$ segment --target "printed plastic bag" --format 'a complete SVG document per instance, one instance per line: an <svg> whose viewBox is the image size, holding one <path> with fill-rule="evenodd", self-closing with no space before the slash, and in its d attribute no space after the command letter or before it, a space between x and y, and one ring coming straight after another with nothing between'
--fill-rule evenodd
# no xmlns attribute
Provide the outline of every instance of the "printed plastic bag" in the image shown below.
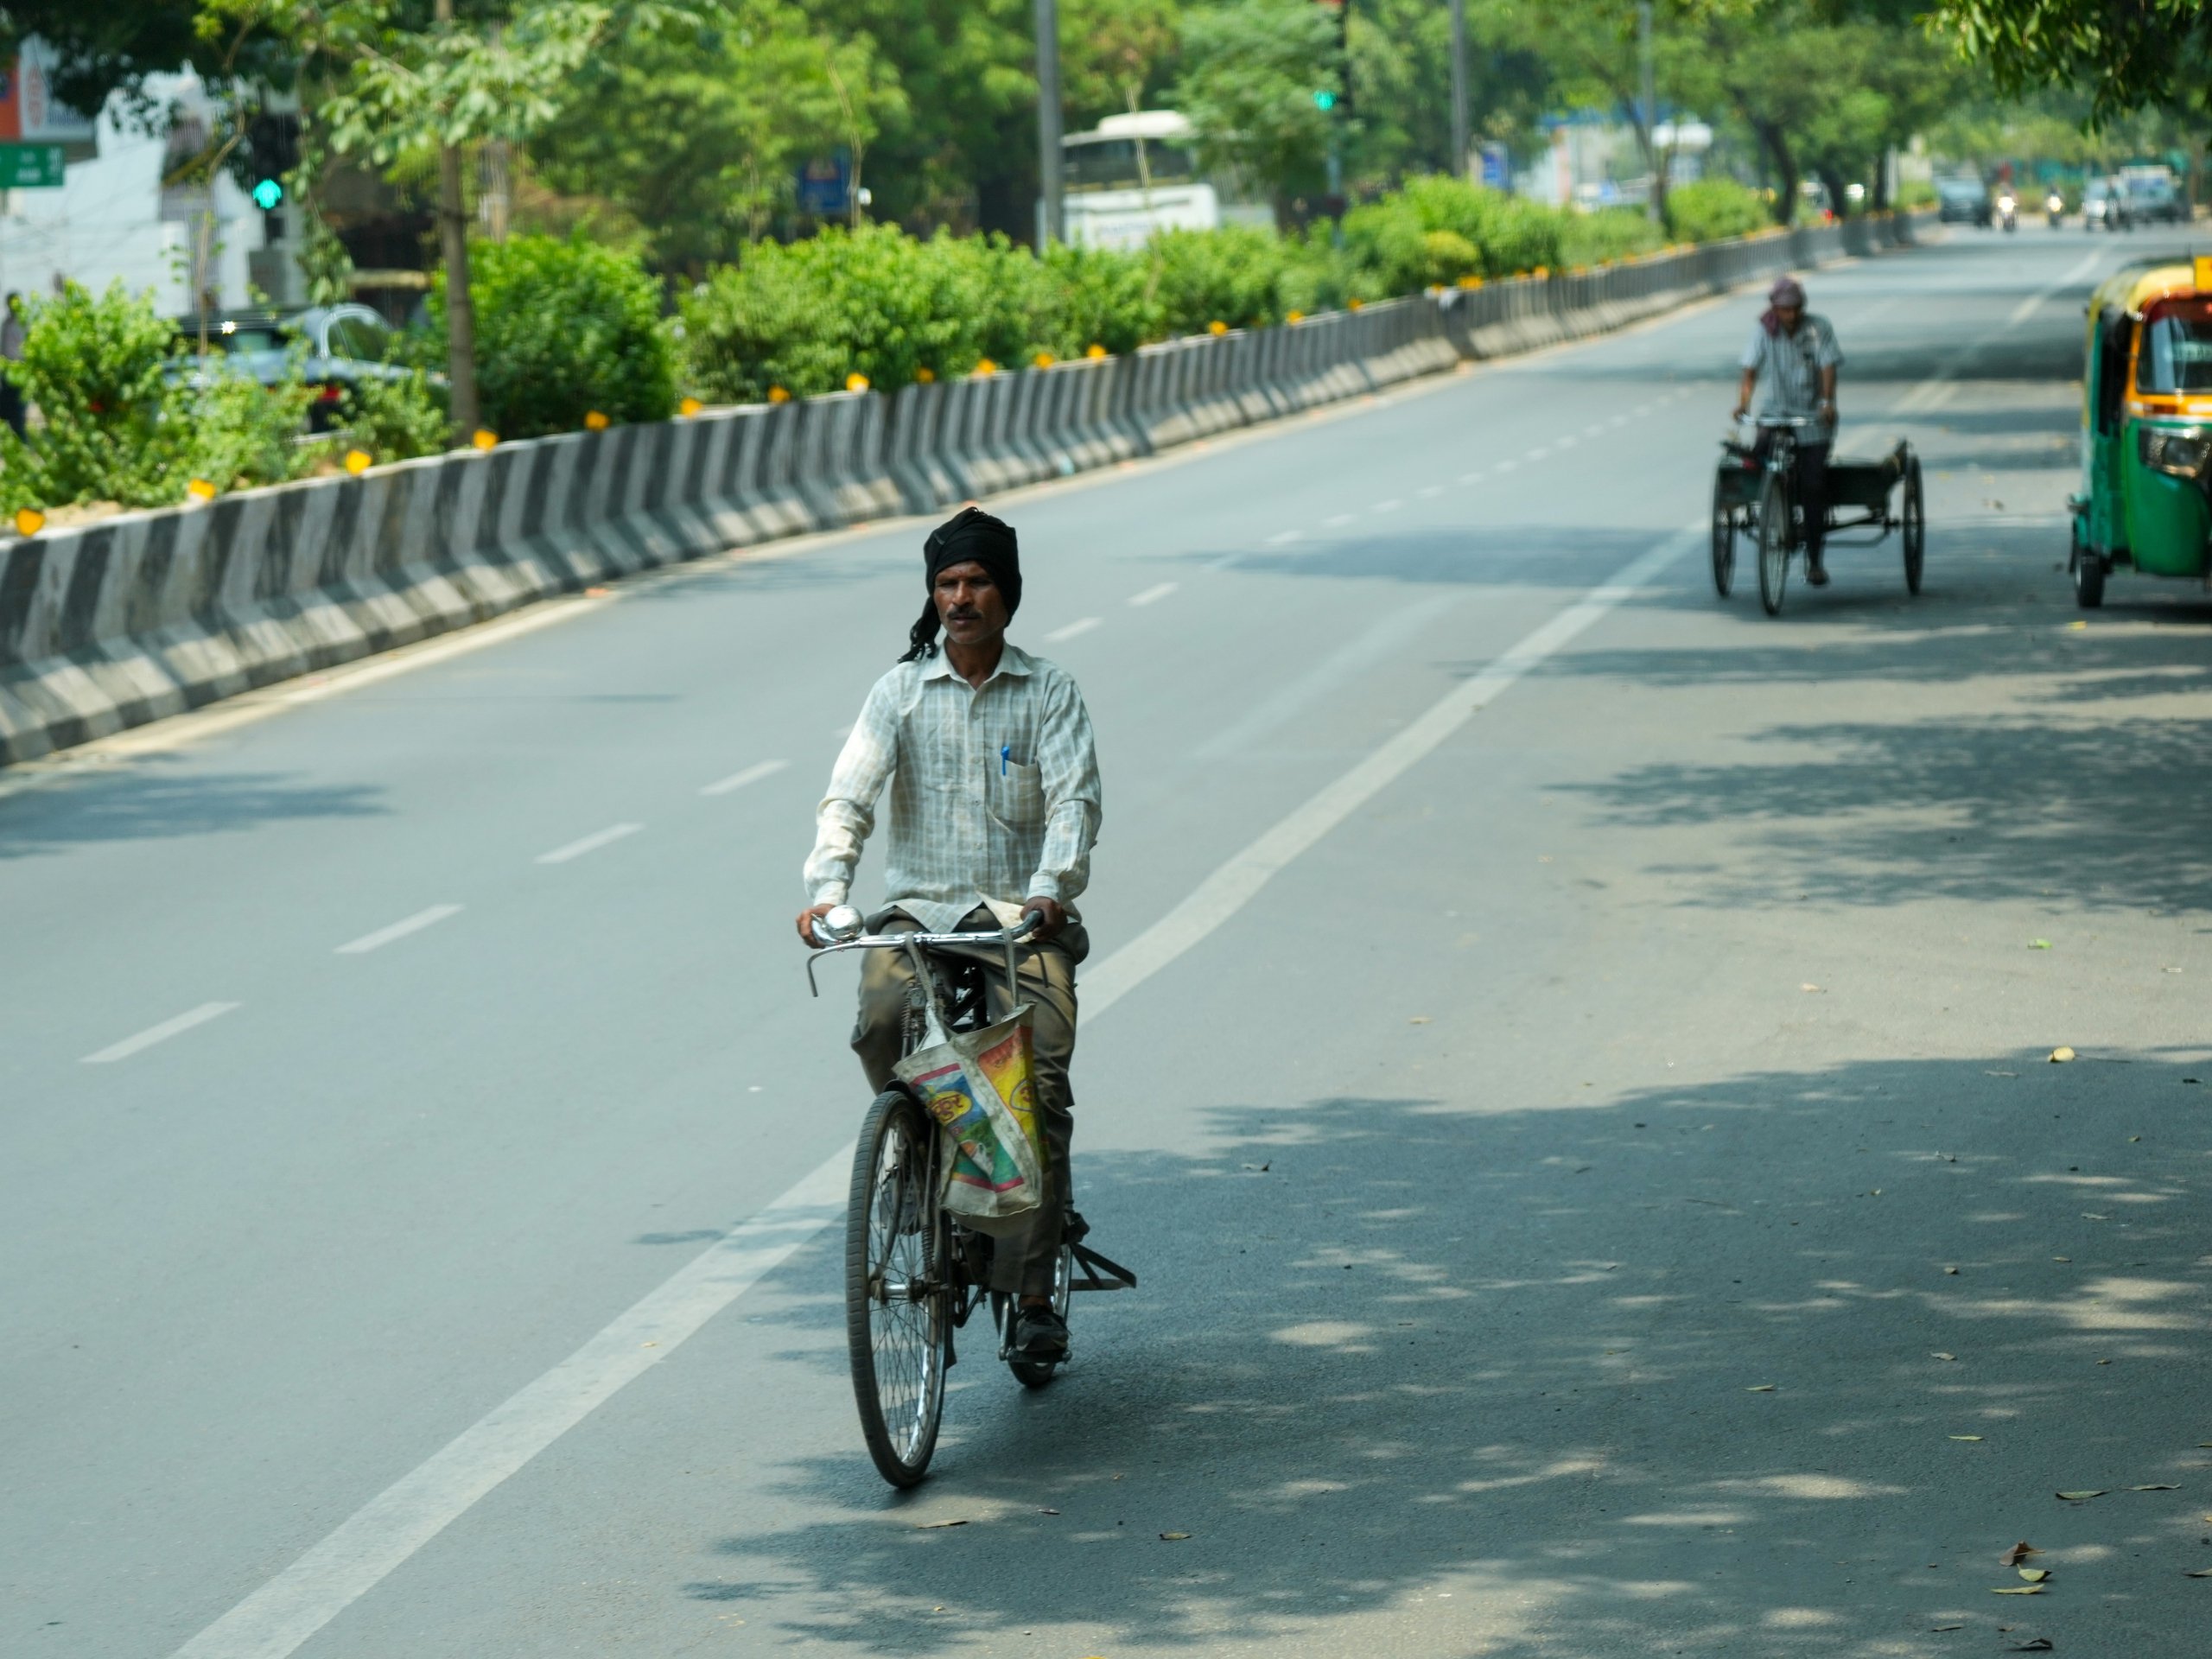
<svg viewBox="0 0 2212 1659"><path fill-rule="evenodd" d="M950 1151L944 1205L978 1230L993 1233L1011 1230L1043 1202L1045 1156L1033 1095L1032 1008L1023 1003L1006 1019L976 1033L958 1033L906 1057L893 1071L942 1127Z"/></svg>

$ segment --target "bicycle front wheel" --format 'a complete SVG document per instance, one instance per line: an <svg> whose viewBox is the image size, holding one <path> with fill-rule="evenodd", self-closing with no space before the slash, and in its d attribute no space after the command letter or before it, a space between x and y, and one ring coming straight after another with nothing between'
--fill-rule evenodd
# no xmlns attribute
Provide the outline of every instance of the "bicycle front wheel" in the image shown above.
<svg viewBox="0 0 2212 1659"><path fill-rule="evenodd" d="M863 1434L871 1458L883 1478L896 1487L911 1487L923 1479L935 1447L942 1415L950 1322L950 1232L935 1190L937 1128L909 1095L894 1089L877 1097L866 1116L857 1145L849 1206L846 1266L847 1324L850 1366Z"/></svg>

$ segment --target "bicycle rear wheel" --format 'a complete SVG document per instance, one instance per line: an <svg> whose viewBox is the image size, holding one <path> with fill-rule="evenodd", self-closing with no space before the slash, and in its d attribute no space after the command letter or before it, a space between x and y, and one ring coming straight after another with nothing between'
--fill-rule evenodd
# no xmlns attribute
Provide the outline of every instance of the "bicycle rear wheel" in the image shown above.
<svg viewBox="0 0 2212 1659"><path fill-rule="evenodd" d="M849 1204L846 1266L847 1324L850 1367L864 1439L872 1459L886 1481L907 1488L922 1480L934 1451L943 1410L951 1313L949 1229L936 1192L937 1128L909 1095L894 1089L877 1097L866 1115L857 1144Z"/></svg>

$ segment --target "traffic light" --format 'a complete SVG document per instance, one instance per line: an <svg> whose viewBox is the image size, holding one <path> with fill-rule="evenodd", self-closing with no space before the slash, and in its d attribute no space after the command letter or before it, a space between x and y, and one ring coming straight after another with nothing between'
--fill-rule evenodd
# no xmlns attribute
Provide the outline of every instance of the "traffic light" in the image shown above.
<svg viewBox="0 0 2212 1659"><path fill-rule="evenodd" d="M1325 112L1333 109L1337 102L1337 95L1334 92L1325 89L1316 90L1313 95L1315 106Z"/></svg>
<svg viewBox="0 0 2212 1659"><path fill-rule="evenodd" d="M255 204L265 212L274 212L284 200L285 191L281 181L274 177L264 176L252 185L250 194Z"/></svg>

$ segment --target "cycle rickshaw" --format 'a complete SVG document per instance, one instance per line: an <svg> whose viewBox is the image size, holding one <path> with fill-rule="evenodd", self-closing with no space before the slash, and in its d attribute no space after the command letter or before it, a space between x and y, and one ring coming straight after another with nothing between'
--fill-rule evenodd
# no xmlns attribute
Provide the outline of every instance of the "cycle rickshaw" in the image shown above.
<svg viewBox="0 0 2212 1659"><path fill-rule="evenodd" d="M1790 560L1804 545L1802 502L1796 501L1796 466L1798 431L1812 423L1799 417L1761 416L1758 423L1765 436L1764 449L1725 438L1713 488L1711 532L1712 575L1718 594L1725 599L1732 593L1737 537L1749 537L1758 551L1760 599L1769 616L1781 613ZM1909 442L1901 440L1891 453L1874 461L1830 461L1827 469L1827 547L1878 544L1894 531L1901 536L1906 591L1916 596L1921 590L1925 536L1924 496L1920 464ZM1872 529L1871 537L1839 543L1833 534Z"/></svg>

